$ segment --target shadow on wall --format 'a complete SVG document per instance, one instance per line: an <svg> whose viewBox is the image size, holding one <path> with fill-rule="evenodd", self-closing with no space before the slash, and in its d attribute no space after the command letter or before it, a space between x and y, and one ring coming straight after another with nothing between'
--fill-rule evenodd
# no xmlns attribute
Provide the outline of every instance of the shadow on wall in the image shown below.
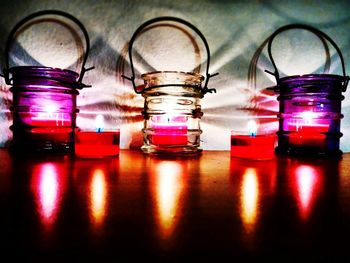
<svg viewBox="0 0 350 263"><path fill-rule="evenodd" d="M262 30L268 28L272 30L284 24L295 23L306 23L319 28L334 30L336 35L345 30L350 22L349 12L344 11L350 3L335 4L331 1L325 1L320 4L306 4L301 1L297 4L293 1L271 1L257 2L255 8L259 10L259 14L253 14L247 4L239 4L239 1L219 1L208 5L211 1L204 1L201 11L210 12L218 27L223 28L227 35L219 39L214 39L213 46L219 46L211 56L212 68L220 73L219 77L211 80L211 87L217 88L218 94L209 95L203 106L204 116L201 122L205 131L201 138L208 140L213 147L224 146L216 137L220 138L229 130L242 124L247 115L258 119L263 127L276 127L278 104L275 94L265 87L274 85L275 79L263 71L271 68L271 64L263 50L267 40L266 35L258 34L251 38L249 29ZM103 112L106 122L112 126L116 122L120 125L131 127L132 138L124 144L124 148L137 148L142 142L142 135L140 129L143 119L141 112L143 108L143 98L134 92L131 85L126 82L121 78L122 74L128 75L130 67L127 56L128 50L128 42L118 51L110 42L109 36L102 27L114 20L108 16L114 11L103 10L106 17L102 19L98 18L90 24L90 28L98 28L98 32L89 31L95 37L91 47L88 65L93 63L96 69L85 75L85 82L93 85L93 89L84 89L78 97L80 112L81 125L90 126L96 114ZM9 110L12 103L12 96L8 88L1 79L0 94L0 146L4 146L12 135L8 128L11 124L12 118ZM182 14L185 18L189 11L184 9L184 5L178 4L174 1L161 3L157 7L146 0L142 7L137 8L131 4L135 13L139 12L142 16L135 21L142 21L155 15ZM42 63L17 41L11 51L17 61L40 64ZM135 49L134 56L138 62L136 66L137 75L158 69L149 59L149 55L145 55ZM236 30L232 30L232 23L235 19L227 20L235 15L234 11L246 14L250 17L257 17L257 21L239 21ZM9 29L0 25L0 53L4 54L4 43ZM350 38L346 34L339 38L343 43L341 50L350 50ZM108 1L90 5L104 9ZM346 99L343 111L346 115L350 108ZM198 23L202 12L198 12L192 19ZM171 31L179 31L186 35L180 28L175 28L171 25L162 25L167 27L171 26ZM216 11L206 9L215 7L216 4L222 14ZM72 66L78 62L80 55L76 60L69 63L68 67ZM127 22L123 21L118 22L132 25L136 19ZM206 61L201 61L192 67L193 70ZM147 32L159 29L158 24L156 28L147 28ZM124 33L129 31L125 29L111 34ZM145 9L151 9L155 12L145 14ZM0 62L4 66L4 57L0 54ZM332 65L331 70L335 71L340 69ZM195 55L200 57L200 50L196 50ZM127 13L123 19L130 19L129 13ZM344 119L344 124L349 126L350 122ZM22 13L27 12L23 4ZM44 5L37 3L37 8ZM95 10L91 8L89 15ZM317 70L323 69L323 64ZM248 83L245 77L248 73ZM97 26L93 23L102 23ZM209 38L215 36L208 34ZM80 49L79 43L75 43ZM196 49L192 42L192 48ZM192 5L196 4L195 0Z"/></svg>
<svg viewBox="0 0 350 263"><path fill-rule="evenodd" d="M11 138L12 138L12 134L9 128L10 123L12 122L12 118L10 110L12 103L12 95L10 92L9 88L6 84L4 79L0 76L0 147L7 147ZM5 59L3 55L5 52L5 43L7 42L3 38L0 42L0 62L3 68ZM0 32L4 33L0 35L4 36L8 36L8 30L1 25L0 26ZM2 73L2 67L1 69L1 75Z"/></svg>

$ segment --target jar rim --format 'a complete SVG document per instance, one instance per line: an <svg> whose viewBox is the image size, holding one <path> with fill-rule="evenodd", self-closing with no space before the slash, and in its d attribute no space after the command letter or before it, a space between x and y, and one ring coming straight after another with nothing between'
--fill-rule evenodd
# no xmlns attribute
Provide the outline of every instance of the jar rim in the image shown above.
<svg viewBox="0 0 350 263"><path fill-rule="evenodd" d="M305 74L303 75L295 75L284 77L279 79L280 82L284 83L284 82L303 81L312 81L310 80L319 81L325 80L332 81L343 81L347 78L341 75L329 74Z"/></svg>
<svg viewBox="0 0 350 263"><path fill-rule="evenodd" d="M58 68L41 66L17 66L9 68L9 72L13 74L13 73L17 73L21 74L22 73L39 74L63 74L67 76L71 77L75 79L79 77L79 74L76 72L71 70Z"/></svg>
<svg viewBox="0 0 350 263"><path fill-rule="evenodd" d="M168 76L174 75L178 75L178 77L187 77L187 81L188 80L199 83L199 84L204 80L204 76L198 73L193 72L177 71L153 71L151 72L143 73L141 76L145 81L153 79L157 77L169 75Z"/></svg>

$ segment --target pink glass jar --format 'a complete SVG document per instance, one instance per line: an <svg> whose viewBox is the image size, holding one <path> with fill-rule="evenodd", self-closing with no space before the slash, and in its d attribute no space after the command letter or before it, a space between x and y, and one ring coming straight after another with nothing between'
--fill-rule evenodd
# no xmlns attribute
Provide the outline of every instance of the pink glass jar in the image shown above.
<svg viewBox="0 0 350 263"><path fill-rule="evenodd" d="M73 16L64 12L56 10L44 10L32 14L26 17L16 24L10 33L7 41L5 53L6 57L6 65L3 71L6 84L13 86L10 89L13 95L13 104L11 108L13 119L13 124L11 128L13 135L12 148L17 151L52 152L72 152L74 149L74 130L76 127L76 115L77 111L76 98L79 93L78 90L88 86L81 82L86 71L91 69L85 69L85 64L89 50L89 38L86 30L80 21ZM40 66L21 66L9 67L9 54L10 48L14 41L16 35L24 25L33 19L38 17L47 15L54 16L62 16L69 19L79 26L84 35L86 47L85 53L80 74L70 70L64 69Z"/></svg>

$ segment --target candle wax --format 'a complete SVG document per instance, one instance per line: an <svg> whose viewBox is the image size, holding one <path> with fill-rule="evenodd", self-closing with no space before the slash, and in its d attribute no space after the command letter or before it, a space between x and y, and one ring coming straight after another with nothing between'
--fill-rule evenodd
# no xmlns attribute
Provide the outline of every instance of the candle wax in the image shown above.
<svg viewBox="0 0 350 263"><path fill-rule="evenodd" d="M77 131L76 133L75 150L75 154L79 157L93 158L97 158L111 156L115 156L119 154L120 131L118 130L116 131L105 131L101 132L89 131Z"/></svg>
<svg viewBox="0 0 350 263"><path fill-rule="evenodd" d="M157 145L187 145L188 138L187 137L187 128L186 117L182 116L177 117L166 118L158 118L156 122L153 122L151 127L155 130L154 131L150 138L152 144ZM181 120L179 121L173 121L171 120ZM159 117L165 117L163 116L156 116Z"/></svg>
<svg viewBox="0 0 350 263"><path fill-rule="evenodd" d="M42 126L40 127L47 126L51 126L49 127L58 126L69 126L71 125L71 121L68 115L65 119L64 113L43 113L37 114L29 113L28 116L24 116L24 114L21 115L22 118L26 119L30 118L30 125L33 126Z"/></svg>
<svg viewBox="0 0 350 263"><path fill-rule="evenodd" d="M328 132L329 128L329 126L324 124L308 124L298 125L293 123L287 125L290 132L289 137L289 143L292 145L316 146L326 146L326 136L325 132Z"/></svg>
<svg viewBox="0 0 350 263"><path fill-rule="evenodd" d="M274 151L275 135L270 134L266 135L258 135L254 136L246 135L237 135L231 134L231 156L234 157L248 159L265 160L274 158Z"/></svg>
<svg viewBox="0 0 350 263"><path fill-rule="evenodd" d="M73 130L69 127L70 128L62 127L42 127L38 128L32 128L31 131L31 137L33 140L44 141L61 142L65 142L63 141L69 142L70 140L70 136Z"/></svg>

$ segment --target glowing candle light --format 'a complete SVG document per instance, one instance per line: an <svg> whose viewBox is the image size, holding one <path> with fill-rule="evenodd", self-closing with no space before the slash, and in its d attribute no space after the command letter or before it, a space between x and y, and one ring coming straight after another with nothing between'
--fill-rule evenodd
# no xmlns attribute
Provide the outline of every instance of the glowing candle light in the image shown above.
<svg viewBox="0 0 350 263"><path fill-rule="evenodd" d="M289 134L289 143L292 145L309 146L313 146L326 147L326 134L329 130L329 124L324 122L325 123L319 123L322 121L316 119L318 114L310 111L300 112L299 118L296 118L288 124ZM328 122L328 120L325 121Z"/></svg>
<svg viewBox="0 0 350 263"><path fill-rule="evenodd" d="M44 106L42 111L38 112L34 116L34 113L31 118L31 124L34 126L49 126L53 127L58 126L63 126L67 124L69 124L70 120L69 118L65 118L64 114L59 112L56 105L55 106L53 102L52 103Z"/></svg>
<svg viewBox="0 0 350 263"><path fill-rule="evenodd" d="M91 188L90 207L92 220L95 225L95 226L99 226L103 221L105 217L106 213L106 198L107 194L106 191L107 191L104 172L100 169L96 169L93 174L92 180L91 183Z"/></svg>
<svg viewBox="0 0 350 263"><path fill-rule="evenodd" d="M119 153L120 133L120 129L113 131L105 131L104 126L104 119L102 115L97 115L95 119L95 131L83 131L79 130L76 132L75 153L78 157L94 158L98 158L112 156L117 156Z"/></svg>
<svg viewBox="0 0 350 263"><path fill-rule="evenodd" d="M104 129L104 120L103 116L99 114L99 115L96 116L95 123L96 131L98 132L102 132Z"/></svg>
<svg viewBox="0 0 350 263"><path fill-rule="evenodd" d="M314 204L316 200L317 196L321 189L321 176L317 170L313 167L308 165L300 165L295 169L294 176L294 182L293 182L298 206L301 218L304 220L308 219L311 213Z"/></svg>
<svg viewBox="0 0 350 263"><path fill-rule="evenodd" d="M175 162L165 161L160 161L155 168L155 172L152 178L155 188L155 192L156 212L161 235L162 238L168 238L173 231L176 225L179 214L180 199L182 192L183 188L183 184L182 180L183 172L181 165Z"/></svg>
<svg viewBox="0 0 350 263"><path fill-rule="evenodd" d="M231 132L231 156L239 158L254 159L261 160L272 159L274 155L274 148L275 136L271 134L265 134L257 135L257 131L258 125L254 120L249 120L247 126L247 131L248 135L244 135L238 134L234 131Z"/></svg>
<svg viewBox="0 0 350 263"><path fill-rule="evenodd" d="M248 132L250 136L256 136L257 132L257 124L254 120L250 120L250 122L249 120L247 125L248 129Z"/></svg>
<svg viewBox="0 0 350 263"><path fill-rule="evenodd" d="M150 139L154 145L180 145L187 146L187 116L173 116L168 114L164 116L155 116L151 119L153 120L151 126L154 130L154 134L150 136Z"/></svg>
<svg viewBox="0 0 350 263"><path fill-rule="evenodd" d="M54 223L56 219L60 201L62 197L63 193L63 186L59 176L58 175L59 173L55 164L49 163L45 163L38 166L33 170L31 187L33 192L35 196L38 207L38 212L40 216L42 222L44 226L49 227Z"/></svg>
<svg viewBox="0 0 350 263"><path fill-rule="evenodd" d="M241 190L241 216L244 224L249 232L254 225L256 221L257 217L257 206L259 190L258 189L258 182L256 172L254 168L248 168L243 176L243 180Z"/></svg>

